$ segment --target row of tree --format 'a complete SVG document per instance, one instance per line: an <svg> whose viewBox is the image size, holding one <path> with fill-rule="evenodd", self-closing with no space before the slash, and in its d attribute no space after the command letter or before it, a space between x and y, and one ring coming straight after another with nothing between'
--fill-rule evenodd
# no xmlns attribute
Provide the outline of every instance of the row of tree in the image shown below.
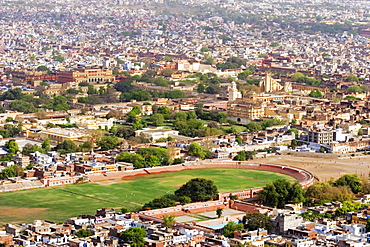
<svg viewBox="0 0 370 247"><path fill-rule="evenodd" d="M370 184L367 179L363 184L356 174L346 174L334 181L326 182L317 182L309 187L305 190L296 182L292 184L287 179L279 179L271 183L266 185L263 191L259 192L258 196L264 204L276 207L282 207L286 204L291 203L297 203L304 202L314 206L325 202L340 201L342 202L347 201L352 201L356 194L363 191L369 192Z"/></svg>

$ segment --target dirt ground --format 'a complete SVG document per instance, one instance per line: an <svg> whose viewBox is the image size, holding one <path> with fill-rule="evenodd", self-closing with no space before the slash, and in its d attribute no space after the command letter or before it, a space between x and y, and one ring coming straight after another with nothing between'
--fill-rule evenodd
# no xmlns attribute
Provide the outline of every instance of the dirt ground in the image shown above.
<svg viewBox="0 0 370 247"><path fill-rule="evenodd" d="M0 230L3 229L2 225L3 225L10 222L2 222L2 218L6 217L7 219L12 218L16 219L13 223L22 223L26 221L36 215L46 210L46 208L23 208L7 207L3 206L2 208L1 206L0 217ZM20 222L19 219L24 219Z"/></svg>
<svg viewBox="0 0 370 247"><path fill-rule="evenodd" d="M356 174L360 177L369 176L370 168L370 156L335 158L331 157L327 158L305 157L300 157L288 155L279 155L265 158L261 158L253 160L252 162L277 164L293 166L297 167L302 168L309 171L319 178L321 182L322 181L328 181L331 179L336 179L345 174Z"/></svg>

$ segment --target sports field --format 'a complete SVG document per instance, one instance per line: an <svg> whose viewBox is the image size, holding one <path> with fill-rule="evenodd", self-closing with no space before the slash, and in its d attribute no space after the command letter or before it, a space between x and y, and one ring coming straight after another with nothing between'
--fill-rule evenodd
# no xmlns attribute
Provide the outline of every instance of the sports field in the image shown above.
<svg viewBox="0 0 370 247"><path fill-rule="evenodd" d="M7 223L28 223L36 219L42 219L62 222L66 219L81 214L94 214L96 209L104 207L120 208L125 207L131 210L137 210L145 203L157 197L167 194L172 193L183 184L193 178L198 177L209 179L214 181L220 192L224 192L262 186L275 180L281 178L286 178L291 181L295 181L295 179L286 175L276 173L243 169L196 169L184 171L149 175L114 180L110 180L93 183L79 184L45 188L28 190L15 192L0 193L0 225Z"/></svg>

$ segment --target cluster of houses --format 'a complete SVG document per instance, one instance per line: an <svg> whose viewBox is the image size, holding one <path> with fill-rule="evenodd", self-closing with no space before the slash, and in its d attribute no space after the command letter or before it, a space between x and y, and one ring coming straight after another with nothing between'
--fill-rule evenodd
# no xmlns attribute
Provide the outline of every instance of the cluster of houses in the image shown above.
<svg viewBox="0 0 370 247"><path fill-rule="evenodd" d="M204 246L209 247L218 246L229 247L238 244L246 244L258 247L268 246L285 247L326 246L351 247L359 247L370 246L370 235L366 227L369 215L369 209L367 208L354 212L347 213L341 217L331 219L325 218L320 218L312 222L303 219L301 205L286 205L286 209L276 209L240 201L230 202L230 208L236 208L231 204L235 203L239 205L238 215L224 215L219 218L215 217L210 220L198 220L194 222L184 222L181 217L175 217L175 222L171 225L165 225L164 215L170 215L171 210L161 209L164 214L159 215L151 214L151 210L134 213L120 213L108 208L98 209L95 215L82 215L68 219L62 223L40 220L36 220L32 223L19 225L5 224L5 231L0 231L0 241L8 246L69 246L74 247L87 246L131 246L127 243L123 243L120 239L120 234L131 227L140 227L146 230L145 246L162 247L171 247L188 246L197 247ZM235 230L233 237L223 237L223 227L230 222L241 223L243 216L246 212L259 212L269 215L270 227L266 229L261 228L252 231L246 230ZM339 202L325 203L324 206L306 208L314 214L325 213L333 214L336 209L342 206ZM191 208L187 215L191 217L196 212L214 212L215 206L204 205L208 203L193 203L184 206ZM78 232L82 230L90 232L87 236L78 236Z"/></svg>

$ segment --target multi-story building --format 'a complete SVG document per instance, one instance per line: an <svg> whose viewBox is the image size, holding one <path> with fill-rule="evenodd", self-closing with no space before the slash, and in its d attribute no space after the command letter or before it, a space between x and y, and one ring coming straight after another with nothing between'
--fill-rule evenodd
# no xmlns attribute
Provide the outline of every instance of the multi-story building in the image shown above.
<svg viewBox="0 0 370 247"><path fill-rule="evenodd" d="M62 71L60 72L58 77L58 81L62 83L75 82L79 83L83 82L92 83L97 83L110 82L114 81L114 75L112 74L112 70L104 69L76 69L78 70L70 71Z"/></svg>
<svg viewBox="0 0 370 247"><path fill-rule="evenodd" d="M334 134L335 133L331 130L311 130L313 131L308 131L308 137L307 141L316 143L325 144L329 144L333 142Z"/></svg>
<svg viewBox="0 0 370 247"><path fill-rule="evenodd" d="M253 120L258 119L265 117L266 106L266 102L258 102L250 100L238 100L233 102L229 102L227 106L227 112L228 118L235 121L244 123L248 123Z"/></svg>

